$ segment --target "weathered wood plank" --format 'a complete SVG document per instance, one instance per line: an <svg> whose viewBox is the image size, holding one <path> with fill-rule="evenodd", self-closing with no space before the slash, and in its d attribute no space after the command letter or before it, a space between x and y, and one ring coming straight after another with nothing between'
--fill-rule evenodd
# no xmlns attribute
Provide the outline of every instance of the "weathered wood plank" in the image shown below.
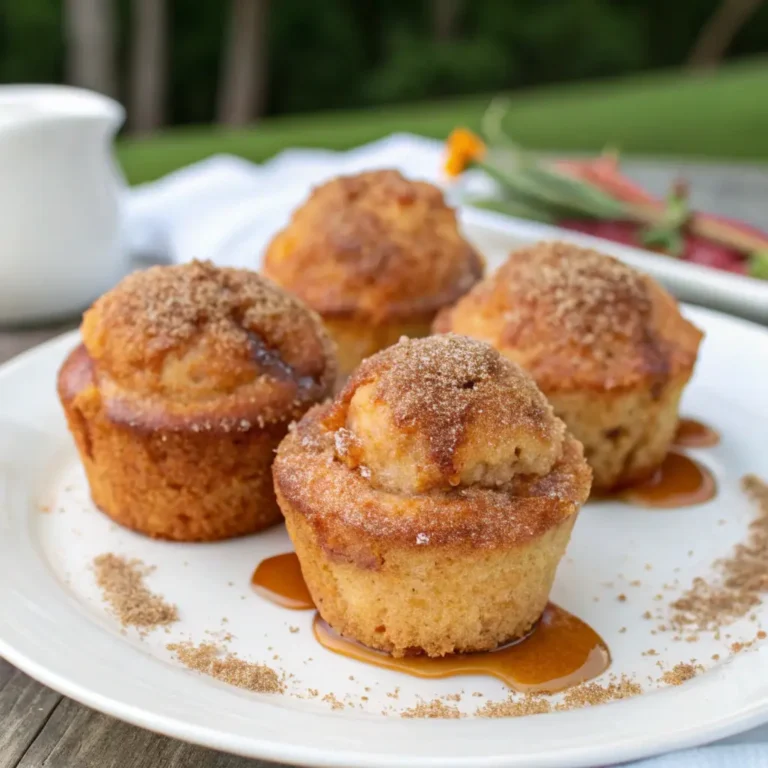
<svg viewBox="0 0 768 768"><path fill-rule="evenodd" d="M27 751L47 721L58 702L62 699L60 695L41 685L13 667L0 658L0 768L14 768Z"/></svg>
<svg viewBox="0 0 768 768"><path fill-rule="evenodd" d="M0 693L5 685L15 672L15 668L12 666L2 658L0 656Z"/></svg>
<svg viewBox="0 0 768 768"><path fill-rule="evenodd" d="M67 699L63 699L19 764L18 768L147 768L157 766L169 768L269 768L265 762L249 760L182 743L121 722L89 709Z"/></svg>

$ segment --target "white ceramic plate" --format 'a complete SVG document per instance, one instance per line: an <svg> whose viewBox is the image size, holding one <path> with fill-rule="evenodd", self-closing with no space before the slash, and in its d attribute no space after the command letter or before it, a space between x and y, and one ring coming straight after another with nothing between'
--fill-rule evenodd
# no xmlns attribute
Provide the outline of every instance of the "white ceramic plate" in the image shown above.
<svg viewBox="0 0 768 768"><path fill-rule="evenodd" d="M650 634L658 622L642 619L645 610L666 612L669 601L697 575L709 575L711 562L743 538L753 511L738 489L739 478L748 471L767 477L765 382L768 375L768 331L706 310L690 309L687 314L707 332L696 376L685 396L683 413L706 420L722 433L721 445L695 453L716 473L721 494L707 505L674 511L647 510L606 503L584 508L556 582L553 599L591 624L607 640L614 657L611 673L633 675L648 691L642 696L592 708L523 718L490 720L472 716L479 703L506 695L501 683L481 677L426 681L366 666L322 650L312 638L310 612L289 612L266 602L248 588L252 569L263 557L290 549L282 527L259 536L210 545L182 545L151 541L117 527L93 508L54 393L55 372L77 338L70 334L23 355L0 370L0 654L42 682L90 706L140 726L203 745L254 757L316 766L572 766L603 765L712 740L768 721L768 648L764 641L733 657L729 643L754 639L760 624L768 629L768 605L757 608L757 624L746 619L729 629L730 638L705 636L696 643L674 642L670 634ZM148 586L179 606L182 620L167 633L158 629L142 640L132 629L123 635L101 600L90 565L94 557L107 551L138 558L156 567ZM165 646L173 640L205 641L222 628L236 636L229 646L242 657L291 673L287 695L259 695L228 686L180 667ZM398 716L405 707L463 690L461 720L412 720ZM695 656L707 671L682 686L658 688L659 662L666 668ZM321 698L330 692L349 706L334 712ZM309 687L321 692L315 699L307 696ZM670 591L662 587L677 580L679 587ZM659 656L643 656L652 647Z"/></svg>
<svg viewBox="0 0 768 768"><path fill-rule="evenodd" d="M512 249L542 240L565 240L612 255L656 278L681 300L715 308L750 319L768 324L768 282L666 257L647 251L553 226L513 218L493 212L465 207L460 210L461 221L466 235L486 257L490 271L499 266Z"/></svg>

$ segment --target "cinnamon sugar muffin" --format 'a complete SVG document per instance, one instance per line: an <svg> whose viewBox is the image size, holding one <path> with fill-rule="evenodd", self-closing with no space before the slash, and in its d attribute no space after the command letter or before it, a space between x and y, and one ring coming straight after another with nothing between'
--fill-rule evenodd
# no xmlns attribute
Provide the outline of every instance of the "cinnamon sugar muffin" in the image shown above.
<svg viewBox="0 0 768 768"><path fill-rule="evenodd" d="M338 178L315 189L306 202L296 210L289 225L274 238L266 253L264 271L275 282L296 295L321 315L338 349L340 372L344 378L366 357L396 342L401 335L416 337L428 335L436 312L462 296L482 275L482 261L474 249L461 236L454 211L445 204L441 190L428 183L409 181L395 171L385 170Z"/></svg>
<svg viewBox="0 0 768 768"><path fill-rule="evenodd" d="M336 376L332 346L315 314L256 274L245 270L219 269L205 262L178 266L156 267L130 275L86 311L81 328L82 344L73 351L59 372L58 392L87 474L94 503L117 523L154 537L187 541L220 539L258 531L281 519L271 481L272 454L288 428L288 424L330 393Z"/></svg>
<svg viewBox="0 0 768 768"><path fill-rule="evenodd" d="M273 470L276 493L307 584L322 617L339 633L397 656L421 652L431 656L492 649L527 632L541 615L580 506L589 494L591 474L579 443L571 437L528 375L485 343L449 335L402 341L363 362L334 402L311 409L280 445Z"/></svg>
<svg viewBox="0 0 768 768"><path fill-rule="evenodd" d="M681 316L676 302L657 282L608 256L564 243L542 243L513 252L497 273L483 281L453 307L442 312L434 323L435 332L453 331L490 342L506 357L527 369L575 437L581 441L594 473L594 488L608 490L638 482L652 475L665 457L676 431L680 396L693 371L702 332Z"/></svg>

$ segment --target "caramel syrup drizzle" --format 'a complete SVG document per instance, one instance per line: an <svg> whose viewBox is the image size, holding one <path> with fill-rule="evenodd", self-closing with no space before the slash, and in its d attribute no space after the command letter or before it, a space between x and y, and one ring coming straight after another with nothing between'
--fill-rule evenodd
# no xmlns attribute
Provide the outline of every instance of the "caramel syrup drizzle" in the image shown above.
<svg viewBox="0 0 768 768"><path fill-rule="evenodd" d="M674 449L669 452L660 466L649 479L612 493L594 495L595 500L608 499L619 499L636 505L653 508L683 508L707 502L717 495L717 484L710 470L700 462ZM711 447L719 443L720 438L717 432L703 423L693 419L684 418L680 420L672 446L680 448L698 448Z"/></svg>
<svg viewBox="0 0 768 768"><path fill-rule="evenodd" d="M313 625L314 634L319 643L326 649L355 660L422 678L435 679L466 675L488 675L498 679L517 692L531 692L554 693L597 677L607 669L611 660L607 645L590 626L559 606L549 603L537 624L527 636L493 651L481 653L456 654L435 658L419 655L396 658L340 636L316 613Z"/></svg>
<svg viewBox="0 0 768 768"><path fill-rule="evenodd" d="M712 447L718 445L720 441L720 436L716 431L707 425L694 419L688 418L681 418L678 424L677 431L673 443L676 447L686 447L697 448Z"/></svg>
<svg viewBox="0 0 768 768"><path fill-rule="evenodd" d="M526 637L490 652L451 655L439 658L416 655L397 658L343 637L335 631L316 612L313 623L314 636L324 648L357 661L427 679L483 674L497 678L516 691L554 693L597 677L607 669L611 660L609 649L602 639L590 626L559 606L549 603L537 624ZM627 501L651 507L674 508L699 504L714 498L717 489L713 475L701 463L677 451L670 451L652 478L620 492L619 497ZM265 599L291 610L307 610L315 607L303 577L297 556L292 552L267 558L258 565L251 579L254 589ZM706 425L693 419L681 419L674 441L676 447L710 447L719 444L719 434Z"/></svg>
<svg viewBox="0 0 768 768"><path fill-rule="evenodd" d="M632 503L648 507L661 508L681 508L701 504L714 498L717 492L717 485L711 472L701 463L681 453L670 451L652 477L645 481L616 493L619 498Z"/></svg>
<svg viewBox="0 0 768 768"><path fill-rule="evenodd" d="M251 578L251 583L254 588L262 597L282 607L294 610L303 610L314 609L315 605L304 580L298 559L294 551L267 558L258 565Z"/></svg>
<svg viewBox="0 0 768 768"><path fill-rule="evenodd" d="M502 681L515 691L553 693L594 678L606 670L610 663L610 652L601 637L587 624L563 609L550 603L537 624L526 637L490 652L451 655L440 658L417 655L395 658L384 652L372 649L338 634L316 613L313 624L314 636L324 648L357 661L423 678L433 679L464 675L490 675ZM284 607L295 609L309 609L314 607L302 577L296 553L285 553L262 561L253 573L252 584L263 597Z"/></svg>

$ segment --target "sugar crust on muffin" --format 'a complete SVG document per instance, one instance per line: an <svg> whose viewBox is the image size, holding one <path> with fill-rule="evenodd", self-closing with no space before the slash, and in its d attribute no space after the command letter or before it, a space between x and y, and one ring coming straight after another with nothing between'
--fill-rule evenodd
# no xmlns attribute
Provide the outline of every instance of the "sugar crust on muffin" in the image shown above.
<svg viewBox="0 0 768 768"><path fill-rule="evenodd" d="M321 614L335 629L366 644L399 655L416 652L438 655L459 651L487 650L528 631L544 609L555 572L579 509L589 492L591 475L578 442L572 438L528 377L486 344L453 335L413 341L406 340L364 362L335 401L310 410L280 446L274 469L276 492L308 584ZM382 420L359 420L360 413L383 412ZM500 437L492 436L487 426L495 424Z"/></svg>
<svg viewBox="0 0 768 768"><path fill-rule="evenodd" d="M676 427L679 397L693 370L702 333L681 315L676 300L651 278L604 254L565 243L545 242L515 251L496 273L477 285L453 307L441 312L434 323L434 331L462 333L489 342L506 357L519 363L531 374L575 436L582 442L595 472L595 488L608 489L638 481L653 473L667 452Z"/></svg>
<svg viewBox="0 0 768 768"><path fill-rule="evenodd" d="M341 368L349 372L361 359L395 342L401 334L426 335L435 313L464 294L482 276L483 264L477 252L461 235L454 210L446 205L441 190L425 182L408 180L395 170L381 170L337 178L314 189L307 201L295 211L289 224L273 239L265 254L265 274L302 299L322 316L340 349Z"/></svg>
<svg viewBox="0 0 768 768"><path fill-rule="evenodd" d="M335 377L334 351L318 317L293 298L254 273L195 262L187 265L154 268L130 275L86 312L81 326L82 342L59 371L59 394L81 454L96 504L119 522L153 536L182 539L212 539L252 532L280 519L270 482L271 455L291 422L330 393Z"/></svg>

